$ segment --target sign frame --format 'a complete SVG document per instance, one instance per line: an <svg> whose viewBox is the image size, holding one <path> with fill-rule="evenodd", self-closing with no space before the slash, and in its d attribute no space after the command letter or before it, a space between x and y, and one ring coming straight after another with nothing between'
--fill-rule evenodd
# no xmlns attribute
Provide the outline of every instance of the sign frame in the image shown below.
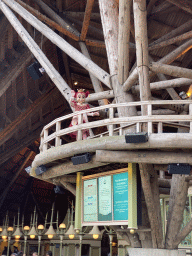
<svg viewBox="0 0 192 256"><path fill-rule="evenodd" d="M137 228L137 217L136 218L132 216L129 215L135 214L133 215L137 216L137 193L136 189L134 189L138 186L136 185L137 181L136 165L134 164L130 163L132 164L128 164L128 168L126 168L105 172L91 175L85 176L82 177L82 195L81 220L82 226L93 226L114 225L128 225L129 228ZM97 179L97 180L102 177L109 176L113 177L112 176L116 174L124 173L127 172L128 174L128 194L131 190L131 194L129 194L128 200L128 205L131 202L134 202L134 205L131 203L131 206L135 209L129 209L130 207L128 206L128 216L128 220L114 220L114 212L113 191L113 179L111 178L112 189L111 190L111 197L112 207L111 205L112 213L112 220L106 221L99 221L97 218L97 221L93 221L87 222L89 221L84 221L84 181L93 179ZM98 211L99 207L98 206L98 201L97 204L97 217L98 215ZM132 180L132 177L136 177L130 182L129 179L131 178ZM99 200L98 193L97 195L97 201ZM98 184L97 186L97 194L98 192ZM134 168L133 169L133 164L136 167ZM134 219L134 221L132 224L132 219ZM132 194L133 189L134 193ZM132 184L134 185L132 188Z"/></svg>

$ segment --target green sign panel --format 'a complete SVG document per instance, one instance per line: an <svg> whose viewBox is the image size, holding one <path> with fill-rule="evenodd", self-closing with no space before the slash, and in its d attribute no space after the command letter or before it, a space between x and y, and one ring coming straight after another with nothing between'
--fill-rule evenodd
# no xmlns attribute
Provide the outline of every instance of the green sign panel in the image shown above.
<svg viewBox="0 0 192 256"><path fill-rule="evenodd" d="M98 221L111 221L112 219L112 183L112 176L106 176L98 178L98 182L99 187L98 189L99 193L98 196L99 200L98 201L99 205L98 206L99 210Z"/></svg>
<svg viewBox="0 0 192 256"><path fill-rule="evenodd" d="M114 220L128 220L128 173L126 172L127 173L122 173L113 175L113 202Z"/></svg>
<svg viewBox="0 0 192 256"><path fill-rule="evenodd" d="M88 222L97 221L97 179L94 179L90 180L84 181L84 221Z"/></svg>

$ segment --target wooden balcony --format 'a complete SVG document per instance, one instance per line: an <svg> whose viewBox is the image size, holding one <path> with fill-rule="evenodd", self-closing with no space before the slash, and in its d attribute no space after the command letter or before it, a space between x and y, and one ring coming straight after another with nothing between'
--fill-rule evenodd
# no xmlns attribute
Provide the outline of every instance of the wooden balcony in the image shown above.
<svg viewBox="0 0 192 256"><path fill-rule="evenodd" d="M86 169L90 169L101 165L105 165L111 162L142 162L158 164L166 164L170 162L180 162L192 164L191 154L187 152L178 152L178 150L187 149L190 151L192 143L192 100L178 101L170 100L172 101L154 101L138 102L115 104L107 105L73 113L56 119L44 127L41 135L40 154L37 155L32 165L32 170L31 174L35 176L35 168L40 165L45 165L49 168L61 165L66 167L64 174ZM125 133L129 132L130 128L134 129L135 133L142 132L143 123L147 128L149 139L147 143L136 143L134 144L125 142ZM147 107L148 111L148 115L144 116L118 117L115 113L117 108L123 107L137 107L138 110ZM69 158L76 154L84 153L90 151L93 155L91 162L74 167ZM170 107L172 105L177 105L181 107L185 110L184 114L157 115L155 111L157 107L161 109ZM100 120L94 120L90 122L83 123L83 117L91 112L104 110L108 113L107 118ZM77 141L70 143L64 144L62 137L68 135L73 132L77 132ZM74 116L78 116L78 125L72 127L62 128L67 121L69 122ZM86 140L82 140L82 131L89 128L91 136ZM105 126L105 132L98 134L93 134L92 129ZM53 172L49 177L54 177ZM62 174L59 173L54 175L58 176ZM107 160L103 159L105 154Z"/></svg>

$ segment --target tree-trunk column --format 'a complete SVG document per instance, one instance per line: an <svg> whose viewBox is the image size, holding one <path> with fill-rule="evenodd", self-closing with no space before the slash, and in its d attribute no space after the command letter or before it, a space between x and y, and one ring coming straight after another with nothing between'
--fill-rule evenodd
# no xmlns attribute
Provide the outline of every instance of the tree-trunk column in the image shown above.
<svg viewBox="0 0 192 256"><path fill-rule="evenodd" d="M134 0L133 3L134 15L135 33L136 51L137 63L137 67L139 75L140 95L141 102L142 101L150 100L151 96L150 88L149 71L148 49L147 25L147 17L146 4L146 0ZM145 115L147 114L147 110L143 109L141 114Z"/></svg>
<svg viewBox="0 0 192 256"><path fill-rule="evenodd" d="M121 86L118 81L117 75L118 71L118 23L119 23L118 19L119 17L118 12L118 8L117 4L115 0L99 0L99 4L102 24L103 28L104 35L107 54L110 72L112 83L112 85L117 103L130 102L134 101L133 98L132 94L128 93L124 93ZM125 108L119 108L118 110L119 116L130 116L137 115L137 112L135 107L129 107Z"/></svg>

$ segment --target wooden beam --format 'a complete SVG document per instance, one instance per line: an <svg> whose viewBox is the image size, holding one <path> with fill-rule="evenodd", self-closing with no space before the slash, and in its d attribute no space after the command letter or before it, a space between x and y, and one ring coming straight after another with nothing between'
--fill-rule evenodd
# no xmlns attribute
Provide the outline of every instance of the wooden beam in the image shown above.
<svg viewBox="0 0 192 256"><path fill-rule="evenodd" d="M155 46L155 45L167 40L168 40L179 35L188 31L192 28L192 19L190 19L190 20L183 24L177 28L174 29L160 38L150 44L149 43L149 47L151 47Z"/></svg>
<svg viewBox="0 0 192 256"><path fill-rule="evenodd" d="M191 39L187 41L174 50L170 53L166 55L166 56L162 58L158 61L159 63L168 64L172 63L174 61L178 58L185 54L187 52L192 48L192 39Z"/></svg>
<svg viewBox="0 0 192 256"><path fill-rule="evenodd" d="M85 40L88 30L89 26L90 19L93 6L94 2L94 0L87 0L87 2L85 12L83 23L82 29L81 31L80 40L83 41Z"/></svg>
<svg viewBox="0 0 192 256"><path fill-rule="evenodd" d="M58 35L48 27L31 14L20 5L12 0L3 0L7 5L22 16L25 20L31 24L55 44L62 50L87 70L94 74L96 77L110 88L111 88L110 83L110 77L108 73L103 70L93 62L92 61L88 59L76 49L65 41L65 40ZM68 92L67 85L66 83L64 87L61 91L61 93L66 95L66 97L70 96L70 91L68 96ZM61 80L57 85L57 86L61 87L63 83ZM41 64L42 64L42 56L41 59L36 57ZM54 79L59 77L58 73L54 78ZM40 4L41 0L38 0L38 4ZM45 69L47 73L48 73L46 69Z"/></svg>
<svg viewBox="0 0 192 256"><path fill-rule="evenodd" d="M14 30L12 26L9 30L8 37L8 49L12 49L13 47L13 36Z"/></svg>
<svg viewBox="0 0 192 256"><path fill-rule="evenodd" d="M129 71L129 49L130 33L130 29L131 27L130 22L130 18L131 14L130 11L131 5L131 1L123 0L119 2L119 25L118 44L118 80L120 84L123 84L128 77Z"/></svg>
<svg viewBox="0 0 192 256"><path fill-rule="evenodd" d="M46 101L50 100L50 97L58 90L55 88L51 90L48 93L42 97L38 99L23 113L19 115L17 119L16 119L0 133L0 145L1 145L13 135L14 131L16 131L21 124L25 120L31 116L34 112L39 110L40 106L42 106Z"/></svg>
<svg viewBox="0 0 192 256"><path fill-rule="evenodd" d="M19 0L14 0L17 2L32 14L38 18L40 20L44 22L51 27L58 30L60 32L76 41L80 40L79 39L79 37L72 32L67 29L63 27L59 24L46 17L46 16L42 14L38 11L25 3L23 1Z"/></svg>
<svg viewBox="0 0 192 256"><path fill-rule="evenodd" d="M170 96L173 100L181 100L181 99L177 93L174 89L175 88L166 88L166 90ZM157 75L160 81L161 80L162 81L166 81L167 79L165 75L160 73L157 73ZM154 60L150 57L152 56L149 56L150 60L152 60L152 61Z"/></svg>
<svg viewBox="0 0 192 256"><path fill-rule="evenodd" d="M192 134L188 133L163 133L161 134L151 134L149 137L149 141L145 143L136 143L134 144L125 142L125 136L108 136L101 138L96 138L96 139L70 143L57 147L52 148L42 153L37 155L32 165L33 169L40 165L44 164L44 165L48 163L53 162L58 159L64 159L72 156L75 154L79 154L87 152L96 152L96 150L135 150L154 149L158 150L173 149L177 150L185 149L191 149L192 138Z"/></svg>
<svg viewBox="0 0 192 256"><path fill-rule="evenodd" d="M118 10L115 4L115 1L111 0L107 2L103 1L99 1L100 12L103 29L103 33L104 33L106 47L110 72L112 76L116 74L117 74L118 68L117 55L118 57Z"/></svg>
<svg viewBox="0 0 192 256"><path fill-rule="evenodd" d="M156 151L158 152L142 151L120 151L96 150L96 161L102 162L113 163L111 162L128 163L126 162L135 163L140 163L155 164L159 164L180 163L185 163L192 164L192 153L188 153L182 152L181 153L169 152L169 154L167 154L167 152Z"/></svg>
<svg viewBox="0 0 192 256"><path fill-rule="evenodd" d="M163 248L164 244L163 243L163 231L162 224L161 211L159 190L158 177L157 171L154 171L154 169L153 165L149 166L150 165L146 165L146 167L145 167L149 173L150 177L150 181L151 189L152 192L154 205L156 212L155 212L157 220L158 231L157 235L159 240L159 244L158 248ZM144 164L140 164L142 165L143 168L144 166Z"/></svg>
<svg viewBox="0 0 192 256"><path fill-rule="evenodd" d="M42 219L44 219L44 216L42 212L38 202L33 192L33 190L31 190L30 193L34 202L34 203L37 208L37 213L39 213L40 214Z"/></svg>
<svg viewBox="0 0 192 256"><path fill-rule="evenodd" d="M70 70L69 63L69 59L66 53L62 51L63 61L65 69L66 77L68 85L69 83L70 88L74 89L73 88L73 86Z"/></svg>
<svg viewBox="0 0 192 256"><path fill-rule="evenodd" d="M19 168L10 182L6 187L0 197L1 201L0 199L0 208L1 208L4 202L9 191L11 187L18 177L19 175L26 165L31 158L32 157L34 156L34 152L30 151L32 152L29 152L27 156L24 160L22 164Z"/></svg>
<svg viewBox="0 0 192 256"><path fill-rule="evenodd" d="M31 127L31 134L25 134L27 135L21 138L18 137L18 142L13 146L1 153L0 158L0 165L8 160L12 157L19 153L20 151L29 146L36 140L39 139L40 134L44 126L45 125L53 120L52 115L48 115L47 117L43 119L43 123L39 121L36 125ZM57 117L59 114L59 116L63 114L65 111L64 106L62 106L61 105L60 110L57 114ZM12 132L12 134L11 137L13 134ZM17 130L16 131L17 133Z"/></svg>
<svg viewBox="0 0 192 256"><path fill-rule="evenodd" d="M5 120L5 126L10 123L11 123L11 120L8 118L7 113L7 104L8 106L7 101L7 96L8 95L4 94L1 96L0 105L0 112L3 117Z"/></svg>
<svg viewBox="0 0 192 256"><path fill-rule="evenodd" d="M94 27L94 22L93 25L92 24L91 26L92 22L90 22L89 27L89 33L92 38L97 38L98 40L102 40L104 39L103 32L101 29L95 26ZM83 22L73 17L68 17L68 20L72 23L76 25L74 26L79 26L81 28L83 24ZM96 24L97 26L97 23Z"/></svg>
<svg viewBox="0 0 192 256"><path fill-rule="evenodd" d="M3 39L7 32L7 30L10 26L10 24L6 17L4 16L1 20L0 33L1 37L0 41Z"/></svg>
<svg viewBox="0 0 192 256"><path fill-rule="evenodd" d="M107 165L107 163L100 163L97 161L95 156L93 156L90 162L89 162L85 164L77 165L73 165L72 161L64 162L63 164L59 164L50 168L44 173L41 176L42 179L45 180L54 178L66 175L66 174L73 173L84 170L88 170L97 167ZM35 173L31 173L31 175L35 177L36 175Z"/></svg>
<svg viewBox="0 0 192 256"><path fill-rule="evenodd" d="M186 225L186 226L183 227L174 239L173 244L173 248L176 248L177 249L179 245L187 236L191 231L192 229L192 218L191 218Z"/></svg>
<svg viewBox="0 0 192 256"><path fill-rule="evenodd" d="M13 105L15 109L15 113L13 114L15 114L15 118L21 113L21 109L20 109L17 104L17 100L16 85L16 81L15 79L12 83L12 93Z"/></svg>
<svg viewBox="0 0 192 256"><path fill-rule="evenodd" d="M54 19L53 20L59 24L64 28L71 32L73 34L79 37L77 33L76 32L75 27L74 29L69 26L68 22L63 20L59 15L56 15L56 12L55 12L46 4L41 0L35 0L36 4L50 17L53 17L54 15Z"/></svg>
<svg viewBox="0 0 192 256"><path fill-rule="evenodd" d="M68 102L70 98L71 89L70 88L64 80L59 73L53 66L46 56L39 47L22 25L20 23L16 17L11 11L8 6L3 3L5 2L0 1L0 7L2 11L8 19L17 32L22 38L23 40L39 62L45 70L51 79L56 85L59 90L60 90L61 94L65 97ZM26 11L23 7L12 1L11 0L12 3L8 0L9 4L11 7L16 6L15 10L21 14L21 12L20 8L22 9L25 15L24 16L28 14L27 18L28 16L29 18L29 14L33 17L30 13ZM36 19L35 16L34 19Z"/></svg>
<svg viewBox="0 0 192 256"><path fill-rule="evenodd" d="M139 165L140 169L140 172L142 184L143 191L145 196L145 201L147 206L149 219L150 221L151 227L151 231L153 246L153 248L163 248L163 239L162 228L159 224L158 213L157 215L157 210L155 207L154 197L153 192L151 186L150 179L150 175L151 165L141 164Z"/></svg>
<svg viewBox="0 0 192 256"><path fill-rule="evenodd" d="M62 181L73 183L76 183L76 175L65 175L61 177ZM56 179L59 181L60 179L61 178Z"/></svg>
<svg viewBox="0 0 192 256"><path fill-rule="evenodd" d="M69 17L73 17L77 19L82 19L84 18L84 14L86 13L79 11L64 11L63 13L65 16L71 18ZM98 21L99 23L100 19L100 14L95 12L93 12L95 13L91 12L91 19L94 20Z"/></svg>
<svg viewBox="0 0 192 256"><path fill-rule="evenodd" d="M190 69L178 67L164 64L155 62L151 62L150 65L150 70L155 73L160 73L176 77L180 77L185 78L192 79L192 70Z"/></svg>
<svg viewBox="0 0 192 256"><path fill-rule="evenodd" d="M175 5L181 9L191 14L192 14L192 6L190 1L186 0L166 0L169 2Z"/></svg>
<svg viewBox="0 0 192 256"><path fill-rule="evenodd" d="M103 91L96 93L88 94L90 95L86 98L86 102L90 102L99 100L106 99L114 98L114 95L113 90L108 90L110 91Z"/></svg>
<svg viewBox="0 0 192 256"><path fill-rule="evenodd" d="M23 53L20 57L20 58L15 61L11 63L11 65L4 73L4 75L2 79L1 77L0 84L0 95L1 97L10 86L12 81L14 81L17 77L22 71L23 68L29 63L32 58L32 56L31 52L27 49L25 49Z"/></svg>
<svg viewBox="0 0 192 256"><path fill-rule="evenodd" d="M190 31L186 33L170 39L164 41L159 43L154 44L153 46L149 46L148 50L150 51L156 49L163 47L166 47L167 46L175 43L178 42L188 39L192 37L192 31Z"/></svg>
<svg viewBox="0 0 192 256"><path fill-rule="evenodd" d="M91 81L92 81L92 84L95 92L98 93L103 92L103 88L100 81L93 75L91 74L93 73L89 73ZM90 55L89 54L88 50L84 42L79 42L80 47L82 52L87 58L91 59ZM103 100L99 100L99 105L107 105L108 103L107 99L101 99Z"/></svg>
<svg viewBox="0 0 192 256"><path fill-rule="evenodd" d="M57 21L59 21L61 25L65 27L66 26L66 22L59 17L58 18L57 14L54 14L54 12L44 4L41 5L41 6L47 14L51 16L51 17ZM89 72L92 83L95 90L97 92L103 91L101 84L101 83L96 76L95 76L90 72ZM86 46L84 42L79 42L80 47L83 54L89 59L91 59ZM88 12L91 11L94 1L93 0L88 3L87 4L87 8ZM80 36L80 33L75 29L68 23L68 25L69 29L73 29L76 35L79 36ZM106 105L109 102L103 100Z"/></svg>
<svg viewBox="0 0 192 256"><path fill-rule="evenodd" d="M70 183L62 180L62 177L59 182L65 189L69 191L75 196L76 196L76 187Z"/></svg>
<svg viewBox="0 0 192 256"><path fill-rule="evenodd" d="M105 48L105 43L102 41L90 39L85 39L85 41L86 45L94 47L103 48Z"/></svg>
<svg viewBox="0 0 192 256"><path fill-rule="evenodd" d="M62 12L62 6L63 8L62 3L64 1L61 0L56 0L56 5L60 13Z"/></svg>
<svg viewBox="0 0 192 256"><path fill-rule="evenodd" d="M170 2L165 1L155 6L154 4L154 7L151 12L152 15L156 14L160 15L159 14L161 15L163 11L164 11L171 7L173 5L169 3Z"/></svg>
<svg viewBox="0 0 192 256"><path fill-rule="evenodd" d="M0 62L4 62L3 61L5 58L5 40L4 36L1 40L0 45Z"/></svg>
<svg viewBox="0 0 192 256"><path fill-rule="evenodd" d="M178 79L174 79L163 81L150 83L150 89L153 90L159 90L169 88L180 87L184 86L188 85L187 86L192 84L192 79L182 78L176 78ZM139 86L140 85L136 85L131 88L133 94L134 93L138 93L140 89Z"/></svg>
<svg viewBox="0 0 192 256"><path fill-rule="evenodd" d="M158 61L156 62L164 64L169 64L173 62L175 60L180 57L192 48L192 39L189 40L165 56ZM138 77L138 73L137 69L134 69L132 73L129 77L125 82L123 86L123 90L126 91L130 90L132 86L137 81Z"/></svg>
<svg viewBox="0 0 192 256"><path fill-rule="evenodd" d="M157 1L158 0L150 0L150 1L147 6L147 15L149 16L151 13L152 9Z"/></svg>
<svg viewBox="0 0 192 256"><path fill-rule="evenodd" d="M179 175L173 174L172 177L171 187L169 203L169 208L167 218L167 227L165 239L165 248L168 249L174 249L174 241L178 234L181 228L181 226L183 222L183 215L184 209L186 205L186 201L188 193L189 184L190 183L185 181L185 175Z"/></svg>

